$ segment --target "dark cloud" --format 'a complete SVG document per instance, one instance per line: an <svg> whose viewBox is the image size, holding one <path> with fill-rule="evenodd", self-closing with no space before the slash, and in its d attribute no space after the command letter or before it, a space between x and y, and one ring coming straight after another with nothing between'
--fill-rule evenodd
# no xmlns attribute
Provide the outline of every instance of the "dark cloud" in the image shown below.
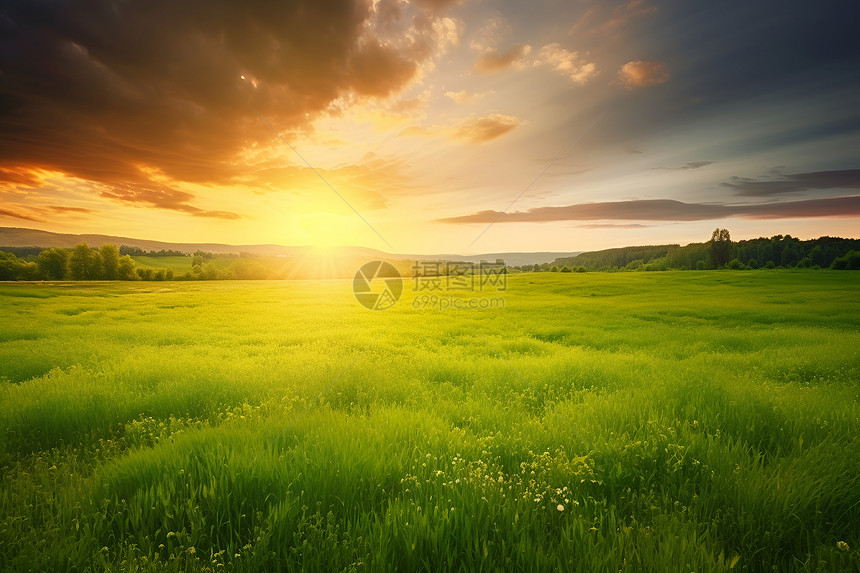
<svg viewBox="0 0 860 573"><path fill-rule="evenodd" d="M779 179L760 180L738 177L733 177L723 185L733 190L738 196L755 197L764 197L792 193L809 190L836 189L860 189L860 169L851 169L849 170L838 170L779 175Z"/></svg>
<svg viewBox="0 0 860 573"><path fill-rule="evenodd" d="M146 205L152 207L188 213L194 216L227 219L238 219L242 217L235 213L224 211L212 211L204 210L187 202L196 198L193 194L162 186L155 186L135 184L125 184L123 185L113 185L101 191L100 196L121 202Z"/></svg>
<svg viewBox="0 0 860 573"><path fill-rule="evenodd" d="M455 223L532 222L606 220L647 221L695 221L720 219L732 217L752 219L827 217L860 217L860 196L848 196L822 199L747 205L731 205L688 203L667 199L588 203L558 207L542 207L518 212L506 213L489 210L464 216L441 219L440 222Z"/></svg>
<svg viewBox="0 0 860 573"><path fill-rule="evenodd" d="M636 224L586 224L582 225L577 225L578 228L593 229L631 229L650 228L652 225Z"/></svg>
<svg viewBox="0 0 860 573"><path fill-rule="evenodd" d="M417 29L407 30L394 43L374 36L375 12L366 0L295 0L276 2L129 0L122 2L3 2L0 26L0 181L21 180L20 173L42 169L100 182L148 184L148 170L155 170L177 181L225 183L247 168L235 159L238 152L255 141L272 139L255 113L259 112L281 130L298 129L344 95L385 96L405 86L415 75L421 62L431 55L433 19L450 2L423 0L428 10Z"/></svg>
<svg viewBox="0 0 860 573"><path fill-rule="evenodd" d="M530 52L531 48L525 44L521 44L513 47L506 51L500 53L492 51L482 55L475 64L475 70L484 73L493 73L501 71L510 67L519 61Z"/></svg>
<svg viewBox="0 0 860 573"><path fill-rule="evenodd" d="M669 167L658 167L654 169L661 170L668 170L675 171L692 170L697 169L711 165L716 162L710 161L696 161L694 162L689 162L685 164L677 166Z"/></svg>

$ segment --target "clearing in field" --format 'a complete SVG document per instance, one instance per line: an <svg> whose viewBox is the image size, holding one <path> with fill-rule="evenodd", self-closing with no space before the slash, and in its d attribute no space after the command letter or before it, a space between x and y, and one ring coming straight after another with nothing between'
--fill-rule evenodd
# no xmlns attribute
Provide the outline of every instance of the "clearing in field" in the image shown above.
<svg viewBox="0 0 860 573"><path fill-rule="evenodd" d="M509 277L503 308L428 308L408 287L393 309L373 312L355 303L350 281L3 284L0 288L0 566L9 570L249 571L254 570L361 571L589 571L858 570L860 541L860 290L853 272L692 272L587 274L534 273Z"/></svg>

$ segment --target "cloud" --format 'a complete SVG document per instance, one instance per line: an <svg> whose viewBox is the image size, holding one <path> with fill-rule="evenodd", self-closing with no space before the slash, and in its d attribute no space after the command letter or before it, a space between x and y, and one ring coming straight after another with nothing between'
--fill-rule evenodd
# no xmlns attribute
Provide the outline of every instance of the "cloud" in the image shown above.
<svg viewBox="0 0 860 573"><path fill-rule="evenodd" d="M12 218L30 221L37 222L45 222L44 220L25 214L7 209L0 208L0 217L7 218Z"/></svg>
<svg viewBox="0 0 860 573"><path fill-rule="evenodd" d="M860 169L850 169L846 170L838 170L802 173L783 175L778 179L764 180L764 181L738 177L734 177L721 185L733 189L738 196L755 197L764 197L792 193L807 190L834 189L855 189L860 188Z"/></svg>
<svg viewBox="0 0 860 573"><path fill-rule="evenodd" d="M107 186L100 192L100 196L121 202L135 204L143 204L152 207L188 213L194 216L225 219L232 220L242 218L238 214L225 211L214 211L204 210L187 202L196 198L190 193L162 186L141 185L133 184Z"/></svg>
<svg viewBox="0 0 860 573"><path fill-rule="evenodd" d="M167 181L229 184L250 168L236 157L255 143L270 143L275 140L257 113L282 131L302 129L337 102L387 97L407 88L442 45L459 42L460 25L441 13L453 0L420 0L417 5L394 6L383 14L365 0L302 0L244 3L191 0L178 4L170 0L127 0L123 2L57 3L12 3L5 7L0 23L0 141L0 182L39 185L27 174L50 171L102 184L152 185L145 168L162 173ZM377 20L397 21L402 13L412 16L391 35L382 36ZM204 215L188 207L184 211L201 216L223 216L227 214Z"/></svg>
<svg viewBox="0 0 860 573"><path fill-rule="evenodd" d="M463 122L458 126L453 137L473 142L486 142L497 138L513 130L520 124L520 120L513 116L501 114L492 114L487 116L474 119L470 119Z"/></svg>
<svg viewBox="0 0 860 573"><path fill-rule="evenodd" d="M519 44L502 53L491 51L484 54L478 59L474 67L476 71L483 73L495 73L514 66L521 64L521 60L531 52L531 47L527 44Z"/></svg>
<svg viewBox="0 0 860 573"><path fill-rule="evenodd" d="M444 95L452 100L456 103L462 105L473 103L485 97L486 93L467 92L464 89L456 92L451 91L447 91Z"/></svg>
<svg viewBox="0 0 860 573"><path fill-rule="evenodd" d="M541 48L534 65L548 65L554 69L568 76L575 82L584 85L599 74L599 70L595 62L584 62L577 52L572 52L564 48L558 43L550 43Z"/></svg>
<svg viewBox="0 0 860 573"><path fill-rule="evenodd" d="M454 5L460 4L461 0L417 0L416 3L420 6L427 8L433 11L440 11L448 8Z"/></svg>
<svg viewBox="0 0 860 573"><path fill-rule="evenodd" d="M607 220L646 221L701 221L735 217L751 219L805 218L814 217L860 217L860 195L777 203L734 205L688 203L666 199L587 203L558 207L541 207L528 210L509 213L487 210L470 215L440 219L441 222L454 223L531 222Z"/></svg>
<svg viewBox="0 0 860 573"><path fill-rule="evenodd" d="M45 207L52 211L60 213L79 213L88 214L94 212L93 210L79 207L59 206L52 206Z"/></svg>
<svg viewBox="0 0 860 573"><path fill-rule="evenodd" d="M656 12L656 7L648 5L644 0L633 0L618 6L609 15L606 4L598 4L585 11L570 31L570 35L577 37L598 37L615 36L633 20Z"/></svg>
<svg viewBox="0 0 860 573"><path fill-rule="evenodd" d="M667 82L671 78L667 67L664 62L656 61L646 61L636 60L624 64L619 71L617 76L618 82L625 86L628 90L662 84Z"/></svg>
<svg viewBox="0 0 860 573"><path fill-rule="evenodd" d="M651 225L637 224L591 224L575 225L579 228L592 229L630 229L651 228Z"/></svg>
<svg viewBox="0 0 860 573"><path fill-rule="evenodd" d="M42 178L39 173L30 170L22 169L6 169L0 168L0 185L6 186L15 185L20 185L30 187L36 187L42 183Z"/></svg>
<svg viewBox="0 0 860 573"><path fill-rule="evenodd" d="M464 119L453 125L424 127L415 125L402 130L399 135L411 136L444 137L476 143L482 143L490 141L508 133L522 123L519 118L509 115L495 113L484 116Z"/></svg>
<svg viewBox="0 0 860 573"><path fill-rule="evenodd" d="M493 17L488 20L484 25L473 34L470 44L471 49L481 52L489 52L493 50L500 38L506 37L512 32L512 28L500 14L496 13Z"/></svg>
<svg viewBox="0 0 860 573"><path fill-rule="evenodd" d="M694 161L682 165L670 167L657 167L653 169L660 170L682 171L685 170L693 170L708 166L716 163L712 161Z"/></svg>

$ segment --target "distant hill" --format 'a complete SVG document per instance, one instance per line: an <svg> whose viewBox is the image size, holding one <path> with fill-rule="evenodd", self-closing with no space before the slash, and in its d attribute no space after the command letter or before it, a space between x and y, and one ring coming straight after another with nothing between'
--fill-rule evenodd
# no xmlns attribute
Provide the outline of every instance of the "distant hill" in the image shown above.
<svg viewBox="0 0 860 573"><path fill-rule="evenodd" d="M39 247L44 248L57 247L70 248L82 242L94 247L106 244L135 247L148 251L177 251L192 253L199 250L212 253L237 255L241 253L251 253L263 256L301 257L311 255L317 250L310 246L288 246L273 244L235 245L220 243L179 243L97 234L70 234L56 233L35 229L11 227L0 227L0 251L4 247ZM478 262L482 260L493 261L500 257L509 265L540 264L550 262L558 258L576 256L578 252L544 252L526 253L514 252L479 254L466 256L451 254L403 254L389 253L365 247L346 246L331 249L333 256L356 258L427 260L445 260Z"/></svg>

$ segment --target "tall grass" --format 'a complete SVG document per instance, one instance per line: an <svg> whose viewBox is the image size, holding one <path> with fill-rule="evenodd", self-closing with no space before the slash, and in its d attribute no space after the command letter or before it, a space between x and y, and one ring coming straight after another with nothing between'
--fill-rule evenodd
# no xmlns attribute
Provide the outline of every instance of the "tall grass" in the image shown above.
<svg viewBox="0 0 860 573"><path fill-rule="evenodd" d="M433 312L413 309L405 300L392 310L371 313L353 302L349 281L208 283L5 285L0 290L5 320L0 331L0 567L7 570L62 571L386 571L722 571L727 570L860 571L860 296L853 273L769 273L689 272L649 274L535 274L510 277L505 309Z"/></svg>

